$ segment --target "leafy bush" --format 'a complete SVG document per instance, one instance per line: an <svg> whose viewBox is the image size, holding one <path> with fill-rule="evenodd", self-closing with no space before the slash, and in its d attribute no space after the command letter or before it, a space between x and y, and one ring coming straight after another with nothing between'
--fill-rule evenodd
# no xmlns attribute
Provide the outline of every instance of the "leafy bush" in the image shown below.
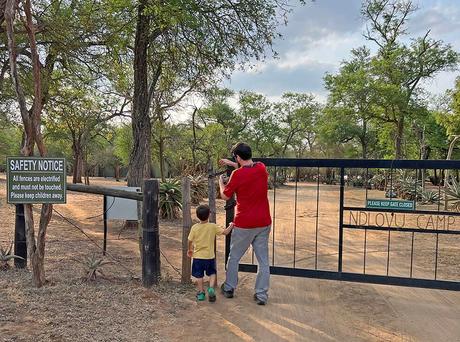
<svg viewBox="0 0 460 342"><path fill-rule="evenodd" d="M19 259L24 260L22 257L14 255L12 253L13 242L11 242L10 247L6 249L1 246L0 249L0 271L4 271L10 269L10 266L8 262L13 259Z"/></svg>
<svg viewBox="0 0 460 342"><path fill-rule="evenodd" d="M182 201L181 186L179 180L172 180L160 183L159 191L160 189L159 198L160 214L161 218L166 219L174 219L179 218L179 214L182 207L181 199Z"/></svg>
<svg viewBox="0 0 460 342"><path fill-rule="evenodd" d="M365 183L364 179L362 178L353 178L352 182L352 186L355 187L364 187Z"/></svg>

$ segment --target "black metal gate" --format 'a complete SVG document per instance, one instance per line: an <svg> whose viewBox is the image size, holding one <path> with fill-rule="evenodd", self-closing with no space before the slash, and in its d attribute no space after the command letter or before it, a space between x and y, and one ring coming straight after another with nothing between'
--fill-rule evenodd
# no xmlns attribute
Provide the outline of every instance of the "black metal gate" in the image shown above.
<svg viewBox="0 0 460 342"><path fill-rule="evenodd" d="M257 160L263 162L269 171L272 188L270 192L271 211L273 221L270 245L271 263L271 274L419 287L460 290L460 207L460 191L457 203L455 191L460 189L459 180L460 161L428 160L366 160L344 159L280 159L262 158ZM240 264L240 271L257 272L254 254L249 251ZM232 199L227 202L227 223L232 221L234 213ZM278 196L284 203L281 214L277 208ZM226 239L226 261L229 253L230 238ZM320 203L326 203L324 212L320 212ZM452 180L444 187L443 179ZM433 174L428 183L426 175ZM304 206L303 212L299 212L299 206ZM453 210L450 203L458 204ZM320 248L329 253L320 253ZM292 200L291 205L285 203Z"/></svg>

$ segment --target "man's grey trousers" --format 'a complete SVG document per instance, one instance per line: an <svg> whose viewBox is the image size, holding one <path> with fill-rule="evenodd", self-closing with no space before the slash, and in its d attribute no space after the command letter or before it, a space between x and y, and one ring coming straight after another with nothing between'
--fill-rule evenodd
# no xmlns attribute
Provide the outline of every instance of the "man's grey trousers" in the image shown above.
<svg viewBox="0 0 460 342"><path fill-rule="evenodd" d="M268 249L268 243L271 226L266 227L245 229L235 227L232 231L229 259L227 263L226 280L224 284L224 289L227 291L233 290L237 287L238 279L238 269L240 260L251 244L252 244L258 263L258 272L255 287L255 293L260 300L267 301L268 297L269 282L270 276Z"/></svg>

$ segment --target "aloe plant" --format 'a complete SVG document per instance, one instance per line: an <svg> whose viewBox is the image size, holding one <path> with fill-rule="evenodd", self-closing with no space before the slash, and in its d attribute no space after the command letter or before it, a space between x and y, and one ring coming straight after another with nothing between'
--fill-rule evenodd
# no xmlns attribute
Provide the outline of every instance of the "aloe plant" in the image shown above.
<svg viewBox="0 0 460 342"><path fill-rule="evenodd" d="M179 217L179 213L182 207L181 198L182 200L181 187L179 180L173 180L160 183L159 191L160 189L159 198L160 214L162 218L167 219L175 219Z"/></svg>
<svg viewBox="0 0 460 342"><path fill-rule="evenodd" d="M440 198L439 192L431 190L423 190L418 194L419 196L418 197L420 200L421 204L434 204L439 202Z"/></svg>
<svg viewBox="0 0 460 342"><path fill-rule="evenodd" d="M93 253L92 255L87 257L82 260L74 259L76 261L82 264L84 269L85 275L85 279L88 281L92 281L96 280L98 275L105 276L102 270L102 266L113 263L109 261L105 261L102 257L95 256L97 255Z"/></svg>
<svg viewBox="0 0 460 342"><path fill-rule="evenodd" d="M445 195L447 197L447 201L450 203L451 209L458 211L460 211L460 184L453 176L447 184L447 187Z"/></svg>
<svg viewBox="0 0 460 342"><path fill-rule="evenodd" d="M375 174L370 180L371 185L376 189L379 190L384 190L385 188L385 176L382 174Z"/></svg>
<svg viewBox="0 0 460 342"><path fill-rule="evenodd" d="M9 247L10 248L5 248L2 246L0 246L0 270L3 271L10 269L9 261L13 259L18 259L25 260L22 257L12 254L13 243L12 241Z"/></svg>
<svg viewBox="0 0 460 342"><path fill-rule="evenodd" d="M208 196L208 179L201 175L199 175L194 177L190 177L191 193L191 203L197 205L205 198Z"/></svg>
<svg viewBox="0 0 460 342"><path fill-rule="evenodd" d="M405 199L411 200L415 200L419 195L422 191L422 186L421 181L414 178L410 176L406 177L402 176L404 177L399 178L397 182L397 186L398 194L401 197Z"/></svg>

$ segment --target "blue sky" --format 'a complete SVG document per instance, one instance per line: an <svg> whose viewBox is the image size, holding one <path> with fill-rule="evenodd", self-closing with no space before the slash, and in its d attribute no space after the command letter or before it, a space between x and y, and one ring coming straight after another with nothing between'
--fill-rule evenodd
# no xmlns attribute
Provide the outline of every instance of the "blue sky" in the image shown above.
<svg viewBox="0 0 460 342"><path fill-rule="evenodd" d="M284 38L275 43L274 49L280 54L278 59L268 58L251 69L243 71L235 71L230 80L225 81L223 85L237 91L245 89L261 93L273 99L277 99L285 92L289 91L313 93L321 100L325 101L327 94L323 86L323 77L326 72L335 73L340 66L340 62L349 58L351 49L365 44L372 48L372 42L366 42L362 35L365 24L360 17L361 0L317 0L304 6L297 6L289 16L288 25L280 30ZM413 0L419 7L418 11L412 15L408 24L409 36L414 38L424 35L431 28L431 37L451 44L454 49L460 52L460 0ZM460 72L442 73L423 85L431 93L442 94L446 89L453 88L455 77L460 76Z"/></svg>

